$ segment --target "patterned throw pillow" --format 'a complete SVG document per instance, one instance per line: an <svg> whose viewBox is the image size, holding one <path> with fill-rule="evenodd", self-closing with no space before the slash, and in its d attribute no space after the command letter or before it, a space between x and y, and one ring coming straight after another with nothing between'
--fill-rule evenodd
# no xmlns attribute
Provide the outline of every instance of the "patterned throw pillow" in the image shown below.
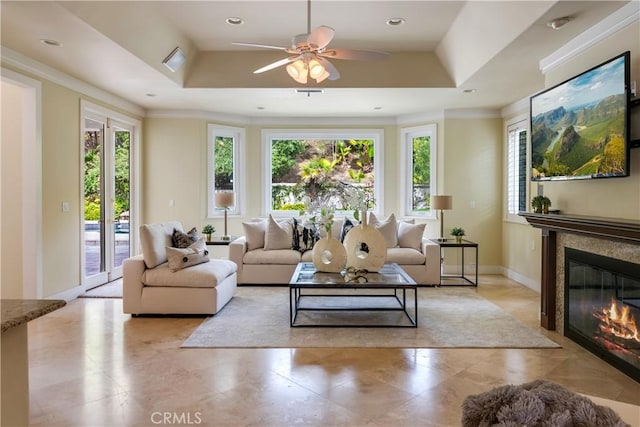
<svg viewBox="0 0 640 427"><path fill-rule="evenodd" d="M303 253L308 250L312 250L314 245L320 238L320 236L316 226L312 224L308 227L305 227L298 219L294 218L293 221L293 236L292 249Z"/></svg>
<svg viewBox="0 0 640 427"><path fill-rule="evenodd" d="M210 260L207 248L203 238L202 238L186 248L166 247L167 252L168 264L171 271L175 272L184 268L195 265L207 262Z"/></svg>
<svg viewBox="0 0 640 427"><path fill-rule="evenodd" d="M172 243L173 247L180 248L186 248L199 240L200 236L198 232L194 226L187 234L176 229L174 229L172 236Z"/></svg>
<svg viewBox="0 0 640 427"><path fill-rule="evenodd" d="M347 234L356 224L353 223L349 218L345 218L343 222L339 237L340 241L344 243L344 240Z"/></svg>

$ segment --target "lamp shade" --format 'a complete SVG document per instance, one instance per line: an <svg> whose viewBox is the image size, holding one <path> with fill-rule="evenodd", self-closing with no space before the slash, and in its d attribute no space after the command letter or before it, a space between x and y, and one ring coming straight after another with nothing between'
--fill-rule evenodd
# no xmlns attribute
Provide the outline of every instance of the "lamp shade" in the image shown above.
<svg viewBox="0 0 640 427"><path fill-rule="evenodd" d="M217 207L221 207L225 208L230 207L234 205L234 193L229 191L219 191L215 193L215 203Z"/></svg>
<svg viewBox="0 0 640 427"><path fill-rule="evenodd" d="M435 195L431 197L431 209L440 210L448 210L452 209L452 196L448 195Z"/></svg>

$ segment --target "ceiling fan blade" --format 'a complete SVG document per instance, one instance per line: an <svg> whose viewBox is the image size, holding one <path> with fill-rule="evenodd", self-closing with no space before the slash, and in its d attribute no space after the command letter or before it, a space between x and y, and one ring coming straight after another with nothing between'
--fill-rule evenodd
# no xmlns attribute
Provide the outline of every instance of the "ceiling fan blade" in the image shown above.
<svg viewBox="0 0 640 427"><path fill-rule="evenodd" d="M325 69L329 74L328 79L331 80L336 80L340 78L340 74L339 72L331 62L326 59L321 57L317 57L318 61L323 65Z"/></svg>
<svg viewBox="0 0 640 427"><path fill-rule="evenodd" d="M232 42L233 45L244 46L251 47L255 47L272 49L281 50L285 51L290 48L286 47L274 46L270 45L258 44L250 43L236 42Z"/></svg>
<svg viewBox="0 0 640 427"><path fill-rule="evenodd" d="M355 50L334 48L334 49L325 50L325 51L317 54L324 57L332 59L353 60L383 60L388 58L389 54L390 53L378 51L360 50Z"/></svg>
<svg viewBox="0 0 640 427"><path fill-rule="evenodd" d="M317 50L322 49L330 43L334 36L335 32L333 28L326 26L319 26L312 31L309 35L307 39L307 43L312 50Z"/></svg>
<svg viewBox="0 0 640 427"><path fill-rule="evenodd" d="M268 71L287 64L296 60L300 57L298 56L292 56L272 63L256 70L252 73L256 74Z"/></svg>

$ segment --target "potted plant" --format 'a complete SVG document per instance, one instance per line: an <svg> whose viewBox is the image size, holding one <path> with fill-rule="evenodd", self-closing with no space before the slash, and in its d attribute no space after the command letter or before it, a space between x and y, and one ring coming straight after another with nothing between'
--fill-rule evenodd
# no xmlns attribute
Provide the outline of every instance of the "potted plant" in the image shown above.
<svg viewBox="0 0 640 427"><path fill-rule="evenodd" d="M462 238L465 234L465 232L463 228L459 227L453 227L451 231L451 235L455 237L456 243L460 243L462 242Z"/></svg>
<svg viewBox="0 0 640 427"><path fill-rule="evenodd" d="M549 198L545 196L540 195L536 195L532 200L531 204L533 209L534 209L534 213L548 213L549 207L551 206L551 202Z"/></svg>
<svg viewBox="0 0 640 427"><path fill-rule="evenodd" d="M203 227L202 232L206 235L206 239L207 241L211 241L212 234L215 233L215 227L210 224L208 224Z"/></svg>

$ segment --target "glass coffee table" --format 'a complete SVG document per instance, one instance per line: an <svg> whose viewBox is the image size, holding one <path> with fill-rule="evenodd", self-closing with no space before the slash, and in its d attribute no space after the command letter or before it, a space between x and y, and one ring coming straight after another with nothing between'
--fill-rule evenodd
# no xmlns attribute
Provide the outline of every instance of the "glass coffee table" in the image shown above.
<svg viewBox="0 0 640 427"><path fill-rule="evenodd" d="M417 284L398 264L392 263L386 264L376 273L346 270L340 273L331 273L317 272L312 262L303 262L298 264L289 283L290 293L290 327L417 327L418 321L417 315L418 309ZM412 299L414 304L408 306Z"/></svg>

